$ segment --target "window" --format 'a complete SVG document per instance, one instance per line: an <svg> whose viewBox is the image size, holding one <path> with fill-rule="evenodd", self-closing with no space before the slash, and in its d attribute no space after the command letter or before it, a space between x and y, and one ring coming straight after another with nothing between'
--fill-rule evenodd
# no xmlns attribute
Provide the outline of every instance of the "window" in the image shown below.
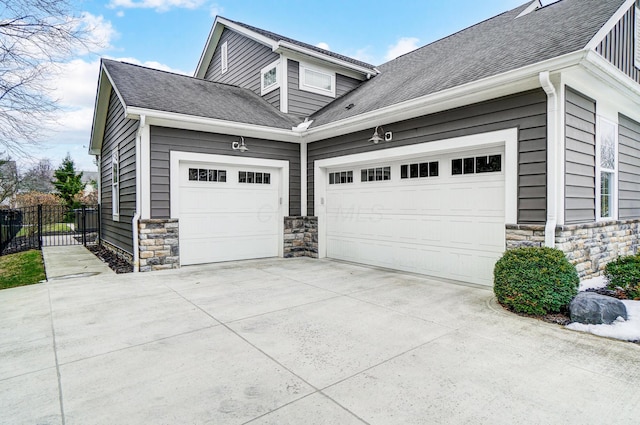
<svg viewBox="0 0 640 425"><path fill-rule="evenodd" d="M221 74L223 74L227 72L228 68L228 44L226 41L222 44L221 49Z"/></svg>
<svg viewBox="0 0 640 425"><path fill-rule="evenodd" d="M238 180L239 183L256 184L270 184L270 173L257 172L243 171L239 171L239 175Z"/></svg>
<svg viewBox="0 0 640 425"><path fill-rule="evenodd" d="M280 86L280 62L279 60L271 64L261 70L261 95L264 95L276 89Z"/></svg>
<svg viewBox="0 0 640 425"><path fill-rule="evenodd" d="M315 68L300 62L299 89L331 97L335 97L335 73Z"/></svg>
<svg viewBox="0 0 640 425"><path fill-rule="evenodd" d="M335 172L329 173L329 184L340 184L353 183L353 171L342 171L340 172Z"/></svg>
<svg viewBox="0 0 640 425"><path fill-rule="evenodd" d="M119 202L120 198L119 185L119 157L117 149L112 152L112 165L111 169L112 173L112 218L115 222L119 220Z"/></svg>
<svg viewBox="0 0 640 425"><path fill-rule="evenodd" d="M488 156L482 156L459 159L452 159L452 167L451 171L452 175L472 174L476 173L501 172L502 155L490 155Z"/></svg>
<svg viewBox="0 0 640 425"><path fill-rule="evenodd" d="M597 137L597 163L599 171L598 185L599 201L597 204L598 213L598 217L602 219L614 219L616 214L615 205L617 150L617 125L610 121L601 118L598 120Z"/></svg>
<svg viewBox="0 0 640 425"><path fill-rule="evenodd" d="M635 67L640 69L640 4L637 4L635 11L635 63Z"/></svg>
<svg viewBox="0 0 640 425"><path fill-rule="evenodd" d="M436 160L432 162L425 162L417 164L409 164L401 165L400 169L401 173L401 179L416 178L437 177L439 173L439 164Z"/></svg>
<svg viewBox="0 0 640 425"><path fill-rule="evenodd" d="M376 167L378 168L361 169L361 182L382 181L386 181L391 180L391 167Z"/></svg>
<svg viewBox="0 0 640 425"><path fill-rule="evenodd" d="M207 169L195 168L189 168L188 172L189 174L189 181L220 182L226 182L226 170Z"/></svg>

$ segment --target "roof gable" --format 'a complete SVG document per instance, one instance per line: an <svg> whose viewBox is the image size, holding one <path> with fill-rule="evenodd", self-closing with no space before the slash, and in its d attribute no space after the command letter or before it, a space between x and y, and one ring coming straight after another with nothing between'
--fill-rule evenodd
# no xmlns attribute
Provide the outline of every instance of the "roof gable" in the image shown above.
<svg viewBox="0 0 640 425"><path fill-rule="evenodd" d="M329 64L360 73L365 76L377 74L377 70L373 65L333 52L268 31L218 16L215 20L197 67L194 76L198 78L203 78L215 51L223 31L226 27L267 46L277 53L293 52L297 54L323 61Z"/></svg>

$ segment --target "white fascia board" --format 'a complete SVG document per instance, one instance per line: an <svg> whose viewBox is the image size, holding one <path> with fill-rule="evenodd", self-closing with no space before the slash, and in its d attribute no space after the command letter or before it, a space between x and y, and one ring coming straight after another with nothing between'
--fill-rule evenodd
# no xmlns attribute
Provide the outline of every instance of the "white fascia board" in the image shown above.
<svg viewBox="0 0 640 425"><path fill-rule="evenodd" d="M105 67L103 63L101 65L94 111L93 122L88 153L94 155L99 155L101 150L109 104L109 95L112 88L113 88L122 106L126 111L126 105L122 97Z"/></svg>
<svg viewBox="0 0 640 425"><path fill-rule="evenodd" d="M306 137L308 142L318 141L344 134L350 133L438 112L502 96L540 87L539 79L539 73L545 71L559 71L579 64L588 53L584 49L575 52L511 71L407 101L314 128L308 131Z"/></svg>
<svg viewBox="0 0 640 425"><path fill-rule="evenodd" d="M228 28L246 37L254 40L260 43L275 49L277 45L277 42L271 39L228 20L223 18L218 18L216 21Z"/></svg>
<svg viewBox="0 0 640 425"><path fill-rule="evenodd" d="M213 55L219 41L224 28L219 22L220 18L216 17L213 24L206 42L205 47L202 53L195 71L194 73L194 77L199 78L204 78L208 65Z"/></svg>
<svg viewBox="0 0 640 425"><path fill-rule="evenodd" d="M540 0L535 0L524 10L515 18L519 18L528 14L542 7Z"/></svg>
<svg viewBox="0 0 640 425"><path fill-rule="evenodd" d="M585 49L590 50L595 50L602 40L605 38L628 11L629 9L635 5L636 0L626 0L620 7L616 12L601 28L594 36L586 46Z"/></svg>
<svg viewBox="0 0 640 425"><path fill-rule="evenodd" d="M585 57L581 64L587 71L611 87L632 98L636 103L640 103L640 85L634 80L615 66L602 56L592 49Z"/></svg>
<svg viewBox="0 0 640 425"><path fill-rule="evenodd" d="M126 109L126 114L128 118L137 119L142 115L146 115L147 123L150 125L199 131L234 135L294 143L302 143L302 138L300 133L287 129L281 129L256 125L210 118L199 117L169 112L159 111L135 107L130 107Z"/></svg>
<svg viewBox="0 0 640 425"><path fill-rule="evenodd" d="M364 67L327 55L321 53L283 40L277 42L277 46L273 48L274 53L286 54L289 52L297 52L309 57L320 60L324 63L330 63L346 69L351 70L363 75L372 74L378 74L379 72L377 69Z"/></svg>

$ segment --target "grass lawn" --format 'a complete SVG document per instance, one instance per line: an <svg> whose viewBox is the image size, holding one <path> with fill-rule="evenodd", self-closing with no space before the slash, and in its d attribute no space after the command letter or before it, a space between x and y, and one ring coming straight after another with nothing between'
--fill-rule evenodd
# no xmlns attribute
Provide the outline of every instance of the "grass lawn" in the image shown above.
<svg viewBox="0 0 640 425"><path fill-rule="evenodd" d="M14 287L28 285L38 283L46 278L41 251L34 250L8 255L0 256L0 289L4 289Z"/></svg>
<svg viewBox="0 0 640 425"><path fill-rule="evenodd" d="M51 224L44 224L42 227L42 234L55 233L65 233L71 231L71 229L67 223L55 223ZM15 237L26 236L32 228L35 233L35 226L24 226Z"/></svg>

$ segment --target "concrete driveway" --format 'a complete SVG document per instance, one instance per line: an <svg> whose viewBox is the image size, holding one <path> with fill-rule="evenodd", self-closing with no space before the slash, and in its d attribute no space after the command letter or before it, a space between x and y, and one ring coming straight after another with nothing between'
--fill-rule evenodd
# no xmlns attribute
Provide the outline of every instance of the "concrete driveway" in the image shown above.
<svg viewBox="0 0 640 425"><path fill-rule="evenodd" d="M5 424L340 424L602 424L638 424L640 412L640 346L569 331L556 326L508 314L495 305L491 291L341 262L305 259L273 259L188 267L176 271L54 280L49 283L0 291L0 423Z"/></svg>

